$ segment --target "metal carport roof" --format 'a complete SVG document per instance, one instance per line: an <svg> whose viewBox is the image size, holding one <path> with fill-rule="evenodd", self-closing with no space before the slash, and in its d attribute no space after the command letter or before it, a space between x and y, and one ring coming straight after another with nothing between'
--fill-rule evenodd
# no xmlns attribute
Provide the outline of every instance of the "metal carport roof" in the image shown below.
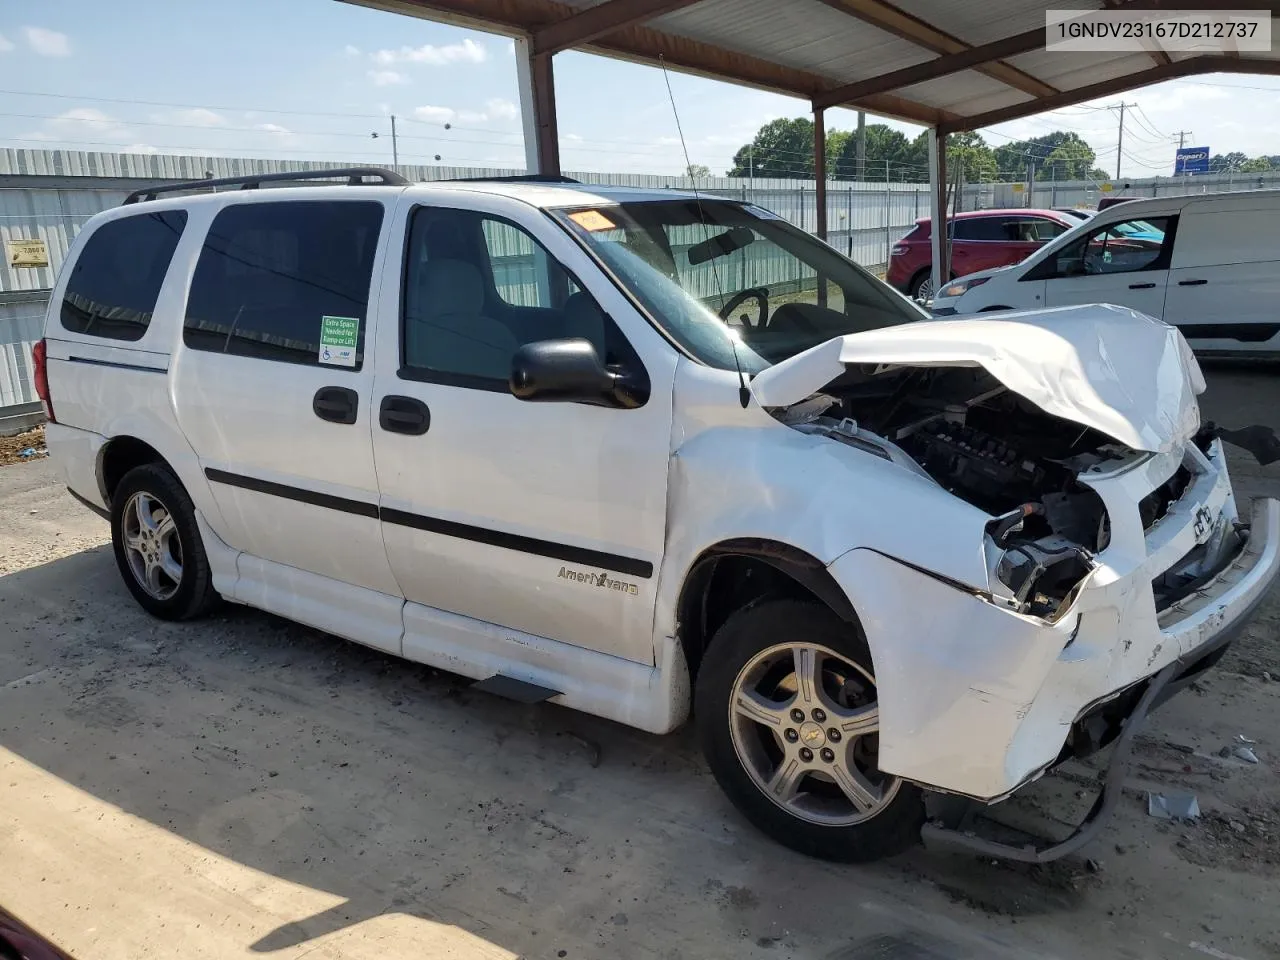
<svg viewBox="0 0 1280 960"><path fill-rule="evenodd" d="M1045 50L1045 9L1149 11L1229 10L1280 13L1278 0L892 0L595 0L346 0L365 6L515 36L528 167L544 174L560 171L552 62L554 53L575 49L686 72L805 98L815 115L815 163L819 196L825 193L824 109L841 106L933 126L930 142L935 224L944 215L945 151L938 147L945 134L984 127L1173 78L1209 73L1280 74L1278 51L1244 52L1228 47L1214 54L1167 51L1152 42L1144 50L1124 53L1073 53ZM935 277L945 259L939 230L933 230ZM825 204L819 201L818 234L825 237Z"/></svg>
<svg viewBox="0 0 1280 960"><path fill-rule="evenodd" d="M1091 10L1254 10L1280 14L1280 3L1273 0L994 0L786 0L348 0L365 6L527 38L534 56L574 49L655 65L660 58L673 69L805 98L818 107L843 106L942 128L946 132L977 128L1176 77L1216 72L1280 74L1278 52L1166 53L1154 45L1145 53L1067 53L1044 51L1045 8Z"/></svg>

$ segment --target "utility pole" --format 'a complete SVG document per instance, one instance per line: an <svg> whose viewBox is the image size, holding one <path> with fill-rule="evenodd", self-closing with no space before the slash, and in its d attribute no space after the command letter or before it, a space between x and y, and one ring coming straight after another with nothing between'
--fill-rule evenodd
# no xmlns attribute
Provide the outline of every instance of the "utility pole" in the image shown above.
<svg viewBox="0 0 1280 960"><path fill-rule="evenodd" d="M1137 106L1137 103L1125 103L1123 101L1117 105L1110 106L1109 109L1119 109L1119 126L1117 146L1116 178L1118 181L1121 177L1122 145L1123 141L1124 120L1125 108L1130 107Z"/></svg>
<svg viewBox="0 0 1280 960"><path fill-rule="evenodd" d="M862 110L858 114L856 140L856 178L859 182L865 179L866 141L865 128L865 114Z"/></svg>
<svg viewBox="0 0 1280 960"><path fill-rule="evenodd" d="M1179 131L1171 135L1170 139L1177 136L1178 142L1178 150L1181 151L1183 149L1186 137L1195 136L1192 131ZM1185 175L1185 170L1179 171L1176 158L1175 161L1175 176L1180 174Z"/></svg>
<svg viewBox="0 0 1280 960"><path fill-rule="evenodd" d="M396 128L396 119L395 115L390 115L392 145L393 149L393 168L398 166L398 142ZM379 133L375 131L369 136L375 140L379 138Z"/></svg>

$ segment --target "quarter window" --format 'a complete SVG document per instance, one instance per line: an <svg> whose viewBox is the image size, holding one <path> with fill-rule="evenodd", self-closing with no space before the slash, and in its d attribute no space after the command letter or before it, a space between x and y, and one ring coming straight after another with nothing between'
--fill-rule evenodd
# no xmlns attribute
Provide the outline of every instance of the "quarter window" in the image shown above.
<svg viewBox="0 0 1280 960"><path fill-rule="evenodd" d="M285 362L355 369L361 368L373 264L384 207L377 202L340 200L242 203L225 207L214 219L198 261L187 306L183 340L189 348Z"/></svg>
<svg viewBox="0 0 1280 960"><path fill-rule="evenodd" d="M73 268L66 287L60 313L62 327L72 332L117 340L136 341L143 337L150 323L168 267L187 220L186 211L167 210L115 219L102 225L90 236Z"/></svg>

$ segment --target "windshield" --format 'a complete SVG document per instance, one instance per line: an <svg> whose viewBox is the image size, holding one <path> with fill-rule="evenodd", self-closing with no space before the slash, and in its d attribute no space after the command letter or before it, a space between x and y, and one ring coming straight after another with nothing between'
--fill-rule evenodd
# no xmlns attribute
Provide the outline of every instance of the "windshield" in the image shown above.
<svg viewBox="0 0 1280 960"><path fill-rule="evenodd" d="M754 372L838 336L925 319L929 316L827 245L760 208L730 201L682 199L614 204L553 211L559 221L581 238L673 340L703 363L729 370L735 367L734 346L743 369Z"/></svg>

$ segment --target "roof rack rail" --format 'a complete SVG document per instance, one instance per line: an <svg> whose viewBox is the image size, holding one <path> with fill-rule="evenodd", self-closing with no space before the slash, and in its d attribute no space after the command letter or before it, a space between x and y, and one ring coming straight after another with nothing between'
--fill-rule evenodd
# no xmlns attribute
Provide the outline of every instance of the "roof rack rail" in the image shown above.
<svg viewBox="0 0 1280 960"><path fill-rule="evenodd" d="M442 182L524 182L574 184L581 184L580 180L560 175L530 174L532 175L519 175L484 177L450 178Z"/></svg>
<svg viewBox="0 0 1280 960"><path fill-rule="evenodd" d="M377 178L381 185L407 185L411 182L393 171L377 167L351 167L320 170L259 174L247 176L196 180L156 185L140 189L129 194L123 204L132 204L140 201L157 199L158 194L222 186L238 186L242 189L257 189L262 183L330 179L346 177L349 185L362 185L365 178Z"/></svg>

